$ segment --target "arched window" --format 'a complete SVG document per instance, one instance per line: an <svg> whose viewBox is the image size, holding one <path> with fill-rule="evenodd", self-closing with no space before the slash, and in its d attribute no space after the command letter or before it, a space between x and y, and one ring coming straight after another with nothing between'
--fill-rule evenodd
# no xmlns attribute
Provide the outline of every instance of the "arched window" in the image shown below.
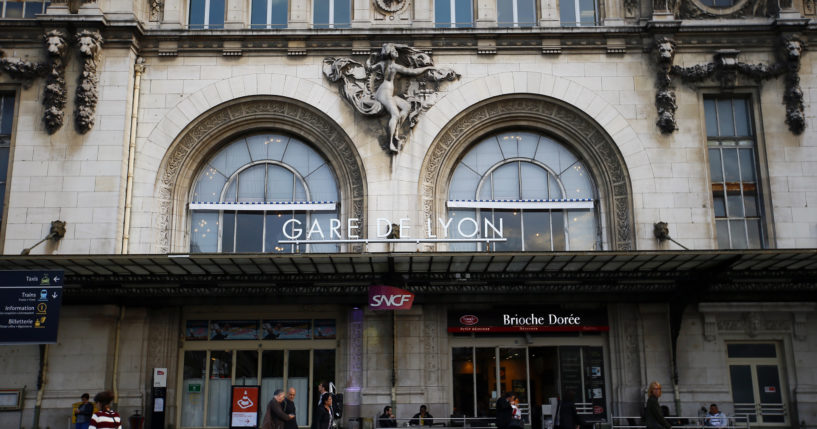
<svg viewBox="0 0 817 429"><path fill-rule="evenodd" d="M596 188L582 160L558 142L547 136L529 132L506 132L488 137L474 145L458 163L451 178L447 206L452 225L458 225L458 219L474 218L482 238L499 238L494 229L485 227L485 220L497 227L501 224L504 242L493 242L490 249L498 251L534 251L595 250L601 248L596 206L597 196ZM457 243L450 246L454 250L482 250L483 244ZM456 228L450 228L449 235L456 238L464 238L463 232Z"/></svg>
<svg viewBox="0 0 817 429"><path fill-rule="evenodd" d="M192 213L190 226L191 252L254 252L287 253L298 251L317 252L336 252L339 248L333 244L313 244L297 249L294 244L280 242L296 235L297 227L307 231L312 227L313 239L326 238L332 224L338 222L338 188L335 174L325 159L308 145L294 137L281 134L256 134L235 140L216 153L202 169L194 185L190 207Z"/></svg>

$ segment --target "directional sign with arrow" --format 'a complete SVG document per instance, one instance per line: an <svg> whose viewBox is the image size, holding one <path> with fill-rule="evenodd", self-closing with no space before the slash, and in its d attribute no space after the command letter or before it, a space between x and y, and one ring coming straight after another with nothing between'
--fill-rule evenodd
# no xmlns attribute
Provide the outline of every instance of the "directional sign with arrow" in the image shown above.
<svg viewBox="0 0 817 429"><path fill-rule="evenodd" d="M62 271L0 271L0 344L39 344L56 343L57 338L59 315L61 305L63 281L64 276Z"/></svg>

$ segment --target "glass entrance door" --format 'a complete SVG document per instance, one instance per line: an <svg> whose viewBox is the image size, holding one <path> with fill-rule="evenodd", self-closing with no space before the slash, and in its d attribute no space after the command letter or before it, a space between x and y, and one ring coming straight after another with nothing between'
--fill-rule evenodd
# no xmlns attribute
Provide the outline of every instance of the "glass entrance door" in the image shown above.
<svg viewBox="0 0 817 429"><path fill-rule="evenodd" d="M787 410L786 392L781 375L777 343L736 343L727 345L730 381L736 416L745 416L752 424L787 425Z"/></svg>

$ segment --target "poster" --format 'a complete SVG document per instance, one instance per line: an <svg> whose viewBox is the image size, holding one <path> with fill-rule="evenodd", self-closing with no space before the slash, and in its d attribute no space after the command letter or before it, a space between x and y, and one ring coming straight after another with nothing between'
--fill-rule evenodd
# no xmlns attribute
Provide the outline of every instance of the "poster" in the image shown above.
<svg viewBox="0 0 817 429"><path fill-rule="evenodd" d="M208 320L186 320L185 335L185 340L191 341L202 340L208 340Z"/></svg>
<svg viewBox="0 0 817 429"><path fill-rule="evenodd" d="M230 428L254 428L258 427L260 386L232 386L230 424Z"/></svg>
<svg viewBox="0 0 817 429"><path fill-rule="evenodd" d="M258 320L217 320L210 322L210 340L253 340L258 339Z"/></svg>
<svg viewBox="0 0 817 429"><path fill-rule="evenodd" d="M311 339L311 321L307 319L303 320L285 320L264 320L262 324L263 339L268 340L275 339L279 340L292 339Z"/></svg>
<svg viewBox="0 0 817 429"><path fill-rule="evenodd" d="M314 322L314 339L336 339L336 324L334 319L315 319Z"/></svg>

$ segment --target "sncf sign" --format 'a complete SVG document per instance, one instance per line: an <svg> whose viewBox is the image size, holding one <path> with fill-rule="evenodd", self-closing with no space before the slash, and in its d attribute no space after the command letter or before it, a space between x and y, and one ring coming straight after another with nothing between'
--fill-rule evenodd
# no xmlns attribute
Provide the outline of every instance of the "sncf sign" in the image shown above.
<svg viewBox="0 0 817 429"><path fill-rule="evenodd" d="M414 294L408 291L398 288L382 285L373 285L369 287L369 308L372 310L407 310L411 308L414 298Z"/></svg>

